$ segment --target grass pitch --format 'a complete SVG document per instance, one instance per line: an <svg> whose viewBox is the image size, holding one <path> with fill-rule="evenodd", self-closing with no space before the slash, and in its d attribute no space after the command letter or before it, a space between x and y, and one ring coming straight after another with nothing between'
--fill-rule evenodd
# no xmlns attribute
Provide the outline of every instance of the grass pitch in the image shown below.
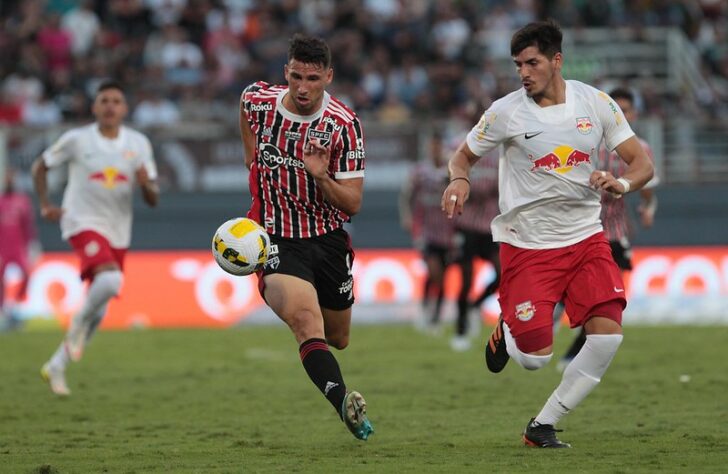
<svg viewBox="0 0 728 474"><path fill-rule="evenodd" d="M542 450L523 447L519 436L529 418L535 415L560 379L552 364L538 372L527 372L513 363L496 376L486 371L480 348L464 353L451 353L447 338L421 335L404 326L354 326L350 348L336 354L349 387L364 393L376 434L366 443L354 439L307 377L299 361L296 344L283 325L225 330L103 332L97 335L80 363L71 365L67 375L73 395L65 400L53 397L37 372L61 339L60 331L0 333L0 472L236 472L369 472L373 473L468 472L611 472L727 472L728 456L728 327L690 327L626 328L626 340L601 385L578 408L561 422L561 439L573 443L571 450ZM570 337L563 329L556 341L561 351Z"/></svg>

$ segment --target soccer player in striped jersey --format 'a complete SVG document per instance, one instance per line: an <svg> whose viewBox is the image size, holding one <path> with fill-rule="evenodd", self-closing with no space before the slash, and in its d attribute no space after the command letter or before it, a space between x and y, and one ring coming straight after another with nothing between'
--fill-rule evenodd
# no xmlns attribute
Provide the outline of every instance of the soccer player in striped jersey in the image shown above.
<svg viewBox="0 0 728 474"><path fill-rule="evenodd" d="M447 164L441 134L434 132L430 139L429 156L415 165L409 178L400 195L400 220L404 229L410 232L415 246L420 251L426 266L427 272L423 288L422 313L416 321L416 328L434 333L438 332L445 287L444 280L446 267L454 260L454 228L453 221L447 218L440 210L440 199L448 182Z"/></svg>
<svg viewBox="0 0 728 474"><path fill-rule="evenodd" d="M290 41L287 64L283 67L287 85L273 85L258 81L245 88L241 96L239 122L245 153L245 164L250 169L249 182L253 202L247 215L265 228L271 239L269 258L259 276L259 288L267 304L290 328L299 346L299 355L306 372L356 438L366 440L374 430L367 417L365 400L360 393L347 388L337 361L328 346L343 350L349 343L352 305L354 301L352 269L354 255L349 236L342 226L361 208L365 162L364 137L360 120L352 110L325 90L333 78L330 49L321 38L296 35Z"/></svg>
<svg viewBox="0 0 728 474"><path fill-rule="evenodd" d="M457 262L461 269L461 287L457 302L457 315L455 327L455 333L451 342L451 348L455 351L469 350L471 346L470 338L478 337L482 323L480 306L485 299L497 290L499 283L500 268L498 243L493 240L490 227L491 222L498 214L498 155L490 152L480 160L472 169L470 175L468 206L463 208L462 214L458 215L455 220L456 233L460 248ZM476 257L491 262L495 271L495 279L486 286L478 297L471 301L470 296L473 280L473 264Z"/></svg>
<svg viewBox="0 0 728 474"><path fill-rule="evenodd" d="M612 255L617 265L623 272L632 270L630 235L632 228L625 201L618 196L604 192L601 197L602 210L600 216L605 236L610 244ZM640 223L643 228L648 228L652 226L657 205L657 199L653 190L660 182L656 173L651 180L640 190L641 202L637 210L640 218ZM638 117L633 94L630 90L622 88L613 89L609 94L621 109L627 121L632 125ZM626 169L626 163L614 152L609 152L605 147L600 148L598 169L607 171L616 176L622 176ZM562 371L580 351L587 339L583 326L569 348L557 365L557 370ZM646 141L638 137L640 143L653 163L654 159L652 150ZM561 310L554 317L561 318Z"/></svg>
<svg viewBox="0 0 728 474"><path fill-rule="evenodd" d="M143 134L121 124L129 111L122 86L114 81L104 81L99 86L92 108L96 123L68 130L34 162L32 170L34 186L40 203L41 216L47 220L60 221L62 237L68 241L81 260L81 278L89 282L86 299L80 310L72 319L65 338L51 358L41 369L41 374L55 394L64 396L70 394L65 378L67 362L79 360L87 343L104 317L110 300L119 294L123 281L123 265L126 252L130 245L133 211L132 202L134 187L139 184L144 201L153 208L158 202L159 191L156 181L157 172L150 141ZM47 192L47 170L62 165L68 165L68 182L65 188L61 208L52 203Z"/></svg>
<svg viewBox="0 0 728 474"><path fill-rule="evenodd" d="M642 188L654 175L651 163L619 107L608 95L584 83L563 78L562 34L559 26L551 21L526 24L511 39L511 54L522 84L521 88L494 102L449 161L451 182L442 197L442 208L451 217L463 211L469 192L468 178L471 167L486 153L500 147L499 177L500 213L491 224L494 240L500 242L501 278L499 296L502 315L485 347L486 364L491 372L501 372L511 358L523 368L534 370L544 367L552 359L554 305L563 299L572 327L584 326L587 334L585 346L564 371L560 383L548 398L539 413L527 423L522 439L526 445L545 448L567 448L571 446L557 439L555 425L581 402L598 385L622 342L621 318L626 302L621 274L613 259L599 219L601 192L621 194ZM601 140L610 151L616 151L627 164L625 172L619 177L595 167Z"/></svg>

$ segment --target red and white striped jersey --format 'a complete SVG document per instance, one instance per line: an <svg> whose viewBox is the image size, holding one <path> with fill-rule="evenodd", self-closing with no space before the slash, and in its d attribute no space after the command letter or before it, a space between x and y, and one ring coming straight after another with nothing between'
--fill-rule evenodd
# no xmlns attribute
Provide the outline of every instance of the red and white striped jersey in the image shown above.
<svg viewBox="0 0 728 474"><path fill-rule="evenodd" d="M487 234L491 234L491 222L499 213L498 172L498 154L491 152L482 157L470 170L470 190L469 197L463 208L462 214L456 217L455 226L459 229Z"/></svg>
<svg viewBox="0 0 728 474"><path fill-rule="evenodd" d="M354 112L334 97L325 92L321 108L312 115L304 116L296 115L283 107L282 100L288 92L288 85L273 85L263 82L256 82L245 89L243 95L243 107L255 138L255 153L249 178L249 185L252 196L252 204L247 216L263 225L268 233L287 238L308 238L325 234L342 227L351 217L326 201L321 190L304 168L303 155L304 146L309 138L316 138L330 150L329 175L337 181L363 177L365 166L364 138L361 123Z"/></svg>
<svg viewBox="0 0 728 474"><path fill-rule="evenodd" d="M454 229L453 220L448 218L441 208L441 198L448 184L448 172L446 166L436 167L430 162L417 164L414 169L411 178L411 190L409 206L412 214L412 240L449 248L453 245Z"/></svg>
<svg viewBox="0 0 728 474"><path fill-rule="evenodd" d="M627 213L625 199L621 198L617 198L611 193L603 192L601 198L601 212L600 217L604 231L605 237L610 241L622 241L629 238L630 231L630 227L629 217ZM610 172L613 176L618 177L622 176L626 171L627 165L619 156L616 152L608 152L603 146L599 152L597 169ZM640 143L651 161L654 161L653 153L651 147L642 139L638 137ZM649 189L656 186L659 181L656 172L654 176L644 187L644 189Z"/></svg>

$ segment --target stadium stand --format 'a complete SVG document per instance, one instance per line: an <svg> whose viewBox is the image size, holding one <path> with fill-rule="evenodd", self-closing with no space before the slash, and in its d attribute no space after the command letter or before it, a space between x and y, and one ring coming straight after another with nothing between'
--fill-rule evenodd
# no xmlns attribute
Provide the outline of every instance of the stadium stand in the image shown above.
<svg viewBox="0 0 728 474"><path fill-rule="evenodd" d="M240 89L258 77L281 83L288 35L300 30L325 37L332 48L336 78L330 91L350 104L365 121L369 164L367 187L376 192L395 192L433 127L451 129L453 137L493 100L518 86L509 53L510 32L530 21L551 16L565 27L565 53L571 56L565 77L585 80L606 89L622 84L634 88L642 118L637 130L653 145L664 184L687 185L728 182L728 7L726 2L665 0L590 2L570 0L465 0L454 2L435 0L7 0L0 3L0 131L1 155L21 170L21 184L30 187L27 169L38 153L67 127L90 120L89 99L99 81L110 76L119 78L128 89L133 111L128 120L152 136L160 168L161 183L166 193L200 191L235 192L246 179L237 129L237 107ZM366 200L374 204L389 198L378 196ZM470 97L482 97L479 103L468 102Z"/></svg>

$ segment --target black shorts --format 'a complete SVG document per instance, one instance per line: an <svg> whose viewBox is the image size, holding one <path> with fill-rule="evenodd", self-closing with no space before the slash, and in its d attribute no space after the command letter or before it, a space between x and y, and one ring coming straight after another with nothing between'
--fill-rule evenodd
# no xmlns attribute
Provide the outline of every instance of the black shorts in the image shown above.
<svg viewBox="0 0 728 474"><path fill-rule="evenodd" d="M452 260L452 249L448 247L432 243L427 243L422 251L422 255L424 259L431 257L436 258L439 263L445 268Z"/></svg>
<svg viewBox="0 0 728 474"><path fill-rule="evenodd" d="M498 243L493 241L492 234L467 230L457 229L457 239L461 241L459 256L457 261L469 261L476 257L492 262L498 256L499 248Z"/></svg>
<svg viewBox="0 0 728 474"><path fill-rule="evenodd" d="M317 291L319 305L323 308L334 310L343 310L352 306L354 302L352 268L355 254L351 247L350 237L344 229L339 229L320 236L303 239L291 239L270 235L271 246L268 259L262 271L259 288L262 296L265 290L262 276L274 274L283 274L295 276L311 283Z"/></svg>
<svg viewBox="0 0 728 474"><path fill-rule="evenodd" d="M612 256L617 265L621 270L630 271L633 269L631 260L632 252L631 247L627 241L610 241Z"/></svg>

